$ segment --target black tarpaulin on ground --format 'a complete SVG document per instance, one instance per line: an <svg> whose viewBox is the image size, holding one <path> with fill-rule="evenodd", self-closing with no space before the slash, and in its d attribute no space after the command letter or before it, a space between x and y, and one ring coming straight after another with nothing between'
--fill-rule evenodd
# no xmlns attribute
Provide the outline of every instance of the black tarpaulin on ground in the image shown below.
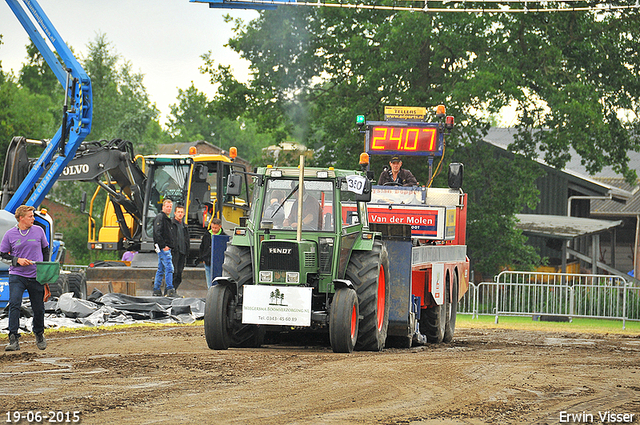
<svg viewBox="0 0 640 425"><path fill-rule="evenodd" d="M196 298L138 297L116 293L103 294L95 290L86 300L74 298L72 293L62 294L59 299L45 302L45 324L46 328L93 326L105 326L119 324L132 324L140 321L156 323L191 323L204 317L204 299ZM22 305L21 329L27 331L31 328L32 314L30 303L27 298ZM6 309L0 315L0 331L8 333L8 310Z"/></svg>

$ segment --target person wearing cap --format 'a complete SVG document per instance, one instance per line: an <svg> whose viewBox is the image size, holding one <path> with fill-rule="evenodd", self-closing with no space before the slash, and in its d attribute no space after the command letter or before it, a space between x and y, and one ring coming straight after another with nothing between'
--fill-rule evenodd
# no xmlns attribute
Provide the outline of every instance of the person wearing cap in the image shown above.
<svg viewBox="0 0 640 425"><path fill-rule="evenodd" d="M402 161L397 155L391 158L389 163L390 169L382 171L378 181L378 185L384 185L390 183L394 183L403 186L417 186L417 181L413 174L408 169L402 169Z"/></svg>

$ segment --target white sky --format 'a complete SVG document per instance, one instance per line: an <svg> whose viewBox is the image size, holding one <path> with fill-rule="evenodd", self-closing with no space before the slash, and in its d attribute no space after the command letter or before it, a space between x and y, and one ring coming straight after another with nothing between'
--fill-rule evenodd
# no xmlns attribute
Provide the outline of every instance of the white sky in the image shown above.
<svg viewBox="0 0 640 425"><path fill-rule="evenodd" d="M258 16L257 11L210 9L203 3L191 3L187 0L37 0L66 44L73 49L77 58L83 58L87 51L87 44L95 39L97 34L104 32L115 53L131 63L133 72L145 74L144 84L151 98L161 112L160 119L164 124L169 111L169 105L175 103L179 88L187 89L192 81L197 89L212 97L215 88L208 82L208 77L199 73L198 69L203 63L200 56L210 50L216 64L230 65L237 79L243 82L249 78L248 64L229 48L224 46L232 35L232 23L226 24L222 18L227 13L248 22ZM0 1L0 33L3 37L0 47L0 60L4 73L13 70L16 75L26 57L26 46L29 42L28 35L5 1Z"/></svg>

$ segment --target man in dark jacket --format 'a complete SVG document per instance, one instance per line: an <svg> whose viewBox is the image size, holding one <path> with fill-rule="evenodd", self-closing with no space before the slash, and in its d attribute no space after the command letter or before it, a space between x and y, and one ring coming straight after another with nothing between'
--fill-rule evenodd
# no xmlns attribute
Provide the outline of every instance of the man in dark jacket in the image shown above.
<svg viewBox="0 0 640 425"><path fill-rule="evenodd" d="M199 257L196 263L203 262L205 267L205 274L208 288L211 287L212 280L211 271L211 255L212 235L226 235L222 228L222 223L220 219L216 218L212 218L209 224L209 228L203 236L199 249Z"/></svg>
<svg viewBox="0 0 640 425"><path fill-rule="evenodd" d="M155 277L153 295L156 296L162 296L161 287L163 276L166 284L166 296L175 296L175 290L173 286L173 276L174 270L172 260L172 250L174 247L172 240L172 224L169 215L171 212L173 204L171 200L165 199L163 202L162 211L154 218L153 227L153 234L155 249L158 254L158 269Z"/></svg>
<svg viewBox="0 0 640 425"><path fill-rule="evenodd" d="M175 248L172 253L172 257L174 269L173 280L173 287L177 292L182 280L182 273L185 266L187 257L189 252L190 238L188 227L183 220L185 213L185 209L183 205L178 204L175 209L172 221L172 229L173 235L172 239L175 244Z"/></svg>
<svg viewBox="0 0 640 425"><path fill-rule="evenodd" d="M378 185L385 185L385 183L395 183L402 186L415 186L418 184L416 179L410 171L406 169L401 169L402 165L402 160L398 156L394 156L389 163L390 169L382 172L378 181Z"/></svg>

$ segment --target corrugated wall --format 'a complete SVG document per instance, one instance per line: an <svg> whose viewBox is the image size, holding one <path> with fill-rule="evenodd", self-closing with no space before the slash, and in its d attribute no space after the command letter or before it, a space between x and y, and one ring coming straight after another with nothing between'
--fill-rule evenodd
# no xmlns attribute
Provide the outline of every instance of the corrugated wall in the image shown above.
<svg viewBox="0 0 640 425"><path fill-rule="evenodd" d="M546 174L536 181L536 185L540 193L540 201L535 209L525 208L521 213L528 214L559 215L565 216L567 212L568 184L567 179L557 172L546 170Z"/></svg>

